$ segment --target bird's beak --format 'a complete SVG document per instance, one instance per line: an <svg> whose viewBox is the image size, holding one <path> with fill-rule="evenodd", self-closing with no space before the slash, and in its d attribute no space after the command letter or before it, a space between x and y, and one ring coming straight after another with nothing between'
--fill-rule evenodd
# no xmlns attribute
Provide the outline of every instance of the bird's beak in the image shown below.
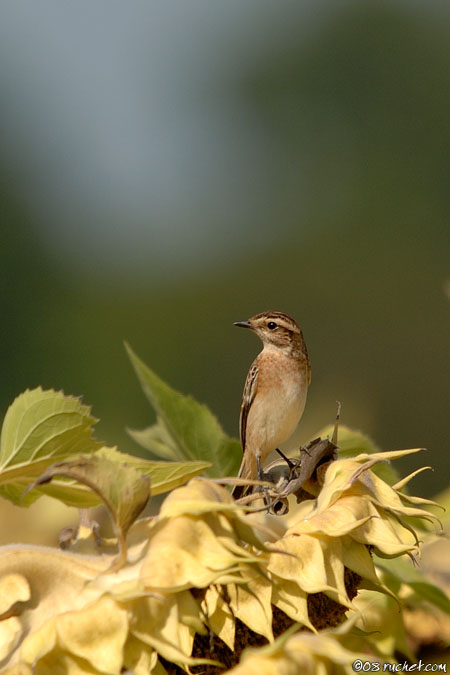
<svg viewBox="0 0 450 675"><path fill-rule="evenodd" d="M253 323L252 325L250 321L240 321L238 322L234 322L233 326L234 325L240 327L254 329Z"/></svg>

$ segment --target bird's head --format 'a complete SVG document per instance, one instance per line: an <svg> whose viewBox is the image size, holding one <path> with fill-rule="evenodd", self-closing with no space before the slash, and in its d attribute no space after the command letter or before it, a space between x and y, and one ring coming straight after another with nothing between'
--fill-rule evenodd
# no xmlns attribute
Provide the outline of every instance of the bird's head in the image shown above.
<svg viewBox="0 0 450 675"><path fill-rule="evenodd" d="M295 320L287 314L279 311L268 311L256 315L245 321L236 322L234 325L250 329L258 335L262 341L264 346L273 346L287 351L291 348L298 346L299 342L303 343L303 339L301 331Z"/></svg>

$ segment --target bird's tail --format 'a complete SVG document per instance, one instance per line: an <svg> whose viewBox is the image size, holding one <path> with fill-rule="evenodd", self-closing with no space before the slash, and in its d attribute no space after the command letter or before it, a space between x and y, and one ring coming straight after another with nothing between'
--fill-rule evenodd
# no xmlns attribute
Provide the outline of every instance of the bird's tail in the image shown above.
<svg viewBox="0 0 450 675"><path fill-rule="evenodd" d="M244 453L240 468L238 474L237 478L256 479L258 474L257 467L256 455L247 449ZM237 485L233 487L231 494L235 500L245 496L248 490L248 486L239 486Z"/></svg>

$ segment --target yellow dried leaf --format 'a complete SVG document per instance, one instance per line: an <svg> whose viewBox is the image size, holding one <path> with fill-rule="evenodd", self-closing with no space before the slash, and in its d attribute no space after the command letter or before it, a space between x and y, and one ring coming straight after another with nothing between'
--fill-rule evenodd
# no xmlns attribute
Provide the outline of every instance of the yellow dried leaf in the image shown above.
<svg viewBox="0 0 450 675"><path fill-rule="evenodd" d="M179 621L190 628L194 633L205 634L207 631L201 618L200 605L190 591L176 593L178 608Z"/></svg>
<svg viewBox="0 0 450 675"><path fill-rule="evenodd" d="M262 544L257 539L254 533L247 523L242 523L236 518L230 519L227 514L215 512L211 514L203 514L202 519L210 528L216 537L218 542L226 548L230 553L234 555L236 561L242 561L247 563L256 562L260 562L263 558L263 554L261 550ZM247 545L243 546L244 541Z"/></svg>
<svg viewBox="0 0 450 675"><path fill-rule="evenodd" d="M358 462L358 458L349 459L332 462L329 466L329 474L327 470L326 481L330 485L334 483L334 488L338 490L341 494L348 489L367 472L376 465L386 460L387 458L375 457L375 455L365 456L368 457L367 461L361 462L361 455ZM372 471L370 475L375 475Z"/></svg>
<svg viewBox="0 0 450 675"><path fill-rule="evenodd" d="M3 671L2 670L2 675L34 675L31 667L24 663L19 663Z"/></svg>
<svg viewBox="0 0 450 675"><path fill-rule="evenodd" d="M341 460L333 462L329 465L325 474L324 484L318 496L316 508L318 512L322 512L336 502L343 493L350 488L357 476L359 476L362 469L361 465L354 461L355 460Z"/></svg>
<svg viewBox="0 0 450 675"><path fill-rule="evenodd" d="M39 628L31 632L24 641L20 649L20 654L21 658L25 663L32 664L37 662L55 647L57 638L55 618L52 618L46 622Z"/></svg>
<svg viewBox="0 0 450 675"><path fill-rule="evenodd" d="M301 533L321 534L321 533L334 537L342 537L363 524L371 517L366 501L358 497L351 497L346 496L339 499L331 506L325 510L306 515L306 517L299 519L291 519L291 524L286 534Z"/></svg>
<svg viewBox="0 0 450 675"><path fill-rule="evenodd" d="M297 665L288 662L285 658L281 657L278 659L261 656L256 651L253 653L249 652L245 652L238 666L227 672L233 675L299 675L299 670ZM302 671L307 675L307 671Z"/></svg>
<svg viewBox="0 0 450 675"><path fill-rule="evenodd" d="M306 592L311 593L334 590L328 583L322 547L318 538L306 534L298 536L294 535L286 536L276 542L271 547L270 557L267 567L268 571L284 579L296 582Z"/></svg>
<svg viewBox="0 0 450 675"><path fill-rule="evenodd" d="M153 671L158 661L158 655L151 647L139 640L134 635L129 635L124 648L123 668L134 673L134 675L147 675Z"/></svg>
<svg viewBox="0 0 450 675"><path fill-rule="evenodd" d="M143 598L135 601L130 605L132 620L130 628L134 636L154 649L164 658L170 662L186 665L194 665L205 662L205 660L192 658L191 655L195 630L181 621L181 617L185 611L182 603L187 601L183 597L188 591L163 595L158 597Z"/></svg>
<svg viewBox="0 0 450 675"><path fill-rule="evenodd" d="M248 573L251 575L250 579L245 585L239 584L232 584L227 586L231 609L235 617L239 619L253 631L267 638L269 642L273 641L272 620L272 608L271 604L272 588L270 581L254 570Z"/></svg>
<svg viewBox="0 0 450 675"><path fill-rule="evenodd" d="M307 604L307 593L300 588L294 581L288 581L273 577L272 594L272 603L275 606L296 622L307 627L315 633L315 629L309 619Z"/></svg>
<svg viewBox="0 0 450 675"><path fill-rule="evenodd" d="M8 657L16 647L23 633L22 624L16 616L0 621L0 662Z"/></svg>
<svg viewBox="0 0 450 675"><path fill-rule="evenodd" d="M403 490L406 485L416 476L426 470L433 470L431 466L424 466L412 472L406 476L402 479L396 482L392 487L394 490L399 491Z"/></svg>
<svg viewBox="0 0 450 675"><path fill-rule="evenodd" d="M365 663L371 658L366 654L362 654L348 650L336 639L334 631L322 631L320 634L314 635L304 633L295 635L286 643L285 651L296 662L305 657L309 660L312 656L312 663L323 664L324 668L324 672L343 673L353 674L352 663L358 658L364 658Z"/></svg>
<svg viewBox="0 0 450 675"><path fill-rule="evenodd" d="M206 617L209 628L232 650L234 650L235 630L235 623L233 615L228 604L224 599L223 594L219 593L218 588L214 585L209 587L206 591L204 599L202 603L202 609Z"/></svg>
<svg viewBox="0 0 450 675"><path fill-rule="evenodd" d="M216 580L221 571L226 571L240 560L222 545L204 520L187 516L181 516L173 519L161 519L149 533L149 543L148 552L142 566L141 573L141 578L148 587L156 589L169 589L173 591L191 587L203 588Z"/></svg>
<svg viewBox="0 0 450 675"><path fill-rule="evenodd" d="M30 599L31 595L30 588L27 580L22 574L15 573L4 574L0 579L0 617L6 614L10 608L17 603L23 603Z"/></svg>
<svg viewBox="0 0 450 675"><path fill-rule="evenodd" d="M87 661L72 654L70 654L57 647L43 657L38 663L33 670L33 675L53 675L57 674L72 675L110 675L108 671L100 671L95 668Z"/></svg>
<svg viewBox="0 0 450 675"><path fill-rule="evenodd" d="M392 511L401 516L403 515L434 520L438 520L435 515L424 510L405 506L400 495L390 486L372 472L363 475L349 490L349 494L365 497L381 508Z"/></svg>
<svg viewBox="0 0 450 675"><path fill-rule="evenodd" d="M326 573L328 584L334 589L331 591L325 591L327 595L340 604L350 608L354 608L348 597L345 586L344 577L345 570L343 560L342 539L338 538L321 536L319 540L323 549Z"/></svg>
<svg viewBox="0 0 450 675"><path fill-rule="evenodd" d="M58 642L61 647L71 653L86 660L99 671L112 674L121 672L123 657L123 650L128 632L128 615L126 610L121 608L112 598L105 596L93 604L79 611L64 613L56 618L56 626Z"/></svg>
<svg viewBox="0 0 450 675"><path fill-rule="evenodd" d="M351 665L357 658L368 661L368 656L345 649L338 641L333 631L323 631L319 634L313 634L305 632L299 632L293 635L284 635L272 644L257 650L246 650L243 654L239 665L229 672L233 675L299 675L325 675L329 673L336 675L349 675L353 673Z"/></svg>
<svg viewBox="0 0 450 675"><path fill-rule="evenodd" d="M369 508L375 517L370 519L364 524L351 532L349 536L356 541L369 545L374 546L375 552L382 557L388 557L400 555L416 548L416 541L412 534L386 513L382 516L379 515L375 507L369 503Z"/></svg>
<svg viewBox="0 0 450 675"><path fill-rule="evenodd" d="M423 448L412 448L414 449L409 449L389 451L378 452L370 453L362 453L353 457L352 459L357 462L365 462L370 460L381 461L390 461L396 459L402 458L406 456L420 452L424 450Z"/></svg>
<svg viewBox="0 0 450 675"><path fill-rule="evenodd" d="M79 599L86 582L95 578L98 574L107 569L109 562L109 557L85 556L38 546L9 545L0 548L0 575L19 574L25 578L30 586L32 596L39 597L39 610L42 614L42 621L55 613L72 607L72 603Z"/></svg>
<svg viewBox="0 0 450 675"><path fill-rule="evenodd" d="M39 600L38 604L32 603L23 607L18 615L19 621L28 634L21 648L23 650L28 643L33 654L26 661L30 663L41 654L39 649L43 648L42 654L49 650L46 645L51 642L47 636L40 648L30 646L35 637L39 642L38 631L54 616L65 611L80 608L97 598L102 591L92 586L86 586L86 582L93 579L108 567L108 558L88 557L43 547L32 546L10 545L0 548L0 576L7 576L11 574L21 575L30 586L31 597ZM10 662L19 655L10 653ZM25 584L21 590L22 598L26 593Z"/></svg>
<svg viewBox="0 0 450 675"><path fill-rule="evenodd" d="M373 560L366 545L357 542L351 538L345 537L342 542L342 560L345 566L363 578L366 579L375 584L381 583L378 578Z"/></svg>
<svg viewBox="0 0 450 675"><path fill-rule="evenodd" d="M236 512L240 509L235 503L229 492L224 488L217 484L207 480L194 478L188 484L173 491L169 494L161 506L160 515L163 518L171 518L186 514L193 515L199 515L216 511L223 511Z"/></svg>
<svg viewBox="0 0 450 675"><path fill-rule="evenodd" d="M410 504L427 506L431 506L445 511L445 507L440 503L434 500L409 495L399 492L399 495L401 499L403 504ZM422 511L425 516L429 517L432 515L430 512Z"/></svg>
<svg viewBox="0 0 450 675"><path fill-rule="evenodd" d="M151 671L151 675L168 675L167 670L163 667L161 663L158 659L153 667ZM146 671L145 671L141 674L144 675L148 675ZM136 675L140 674L136 672Z"/></svg>

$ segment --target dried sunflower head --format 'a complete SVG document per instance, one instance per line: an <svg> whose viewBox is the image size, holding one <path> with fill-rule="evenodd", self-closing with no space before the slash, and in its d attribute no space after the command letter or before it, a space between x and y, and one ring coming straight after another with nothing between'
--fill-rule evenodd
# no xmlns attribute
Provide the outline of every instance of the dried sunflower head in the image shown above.
<svg viewBox="0 0 450 675"><path fill-rule="evenodd" d="M0 559L0 586L3 590L0 642L3 665L23 669L39 665L43 674L64 666L66 673L119 673L124 669L162 674L161 660L185 668L225 661L230 665L236 664L248 635L256 643L272 645L257 653L247 653L235 672L249 673L334 672L349 672L349 663L357 657L330 628L340 623L347 609L355 609L354 597L360 584L393 595L382 583L372 561L371 550L384 557L395 557L418 550L418 538L410 523L410 517L436 519L403 494L404 480L391 487L371 471L376 462L397 457L402 453L380 453L333 461L324 471L322 488L317 497L302 502L277 522L276 533L266 530L275 517L265 516L265 527L232 500L227 490L210 481L197 478L170 493L163 504L159 516L131 527L130 540L139 532L139 541L128 550L128 562L117 574L108 574L109 557L82 556L36 547L7 547ZM310 631L277 640L273 639L293 623Z"/></svg>

